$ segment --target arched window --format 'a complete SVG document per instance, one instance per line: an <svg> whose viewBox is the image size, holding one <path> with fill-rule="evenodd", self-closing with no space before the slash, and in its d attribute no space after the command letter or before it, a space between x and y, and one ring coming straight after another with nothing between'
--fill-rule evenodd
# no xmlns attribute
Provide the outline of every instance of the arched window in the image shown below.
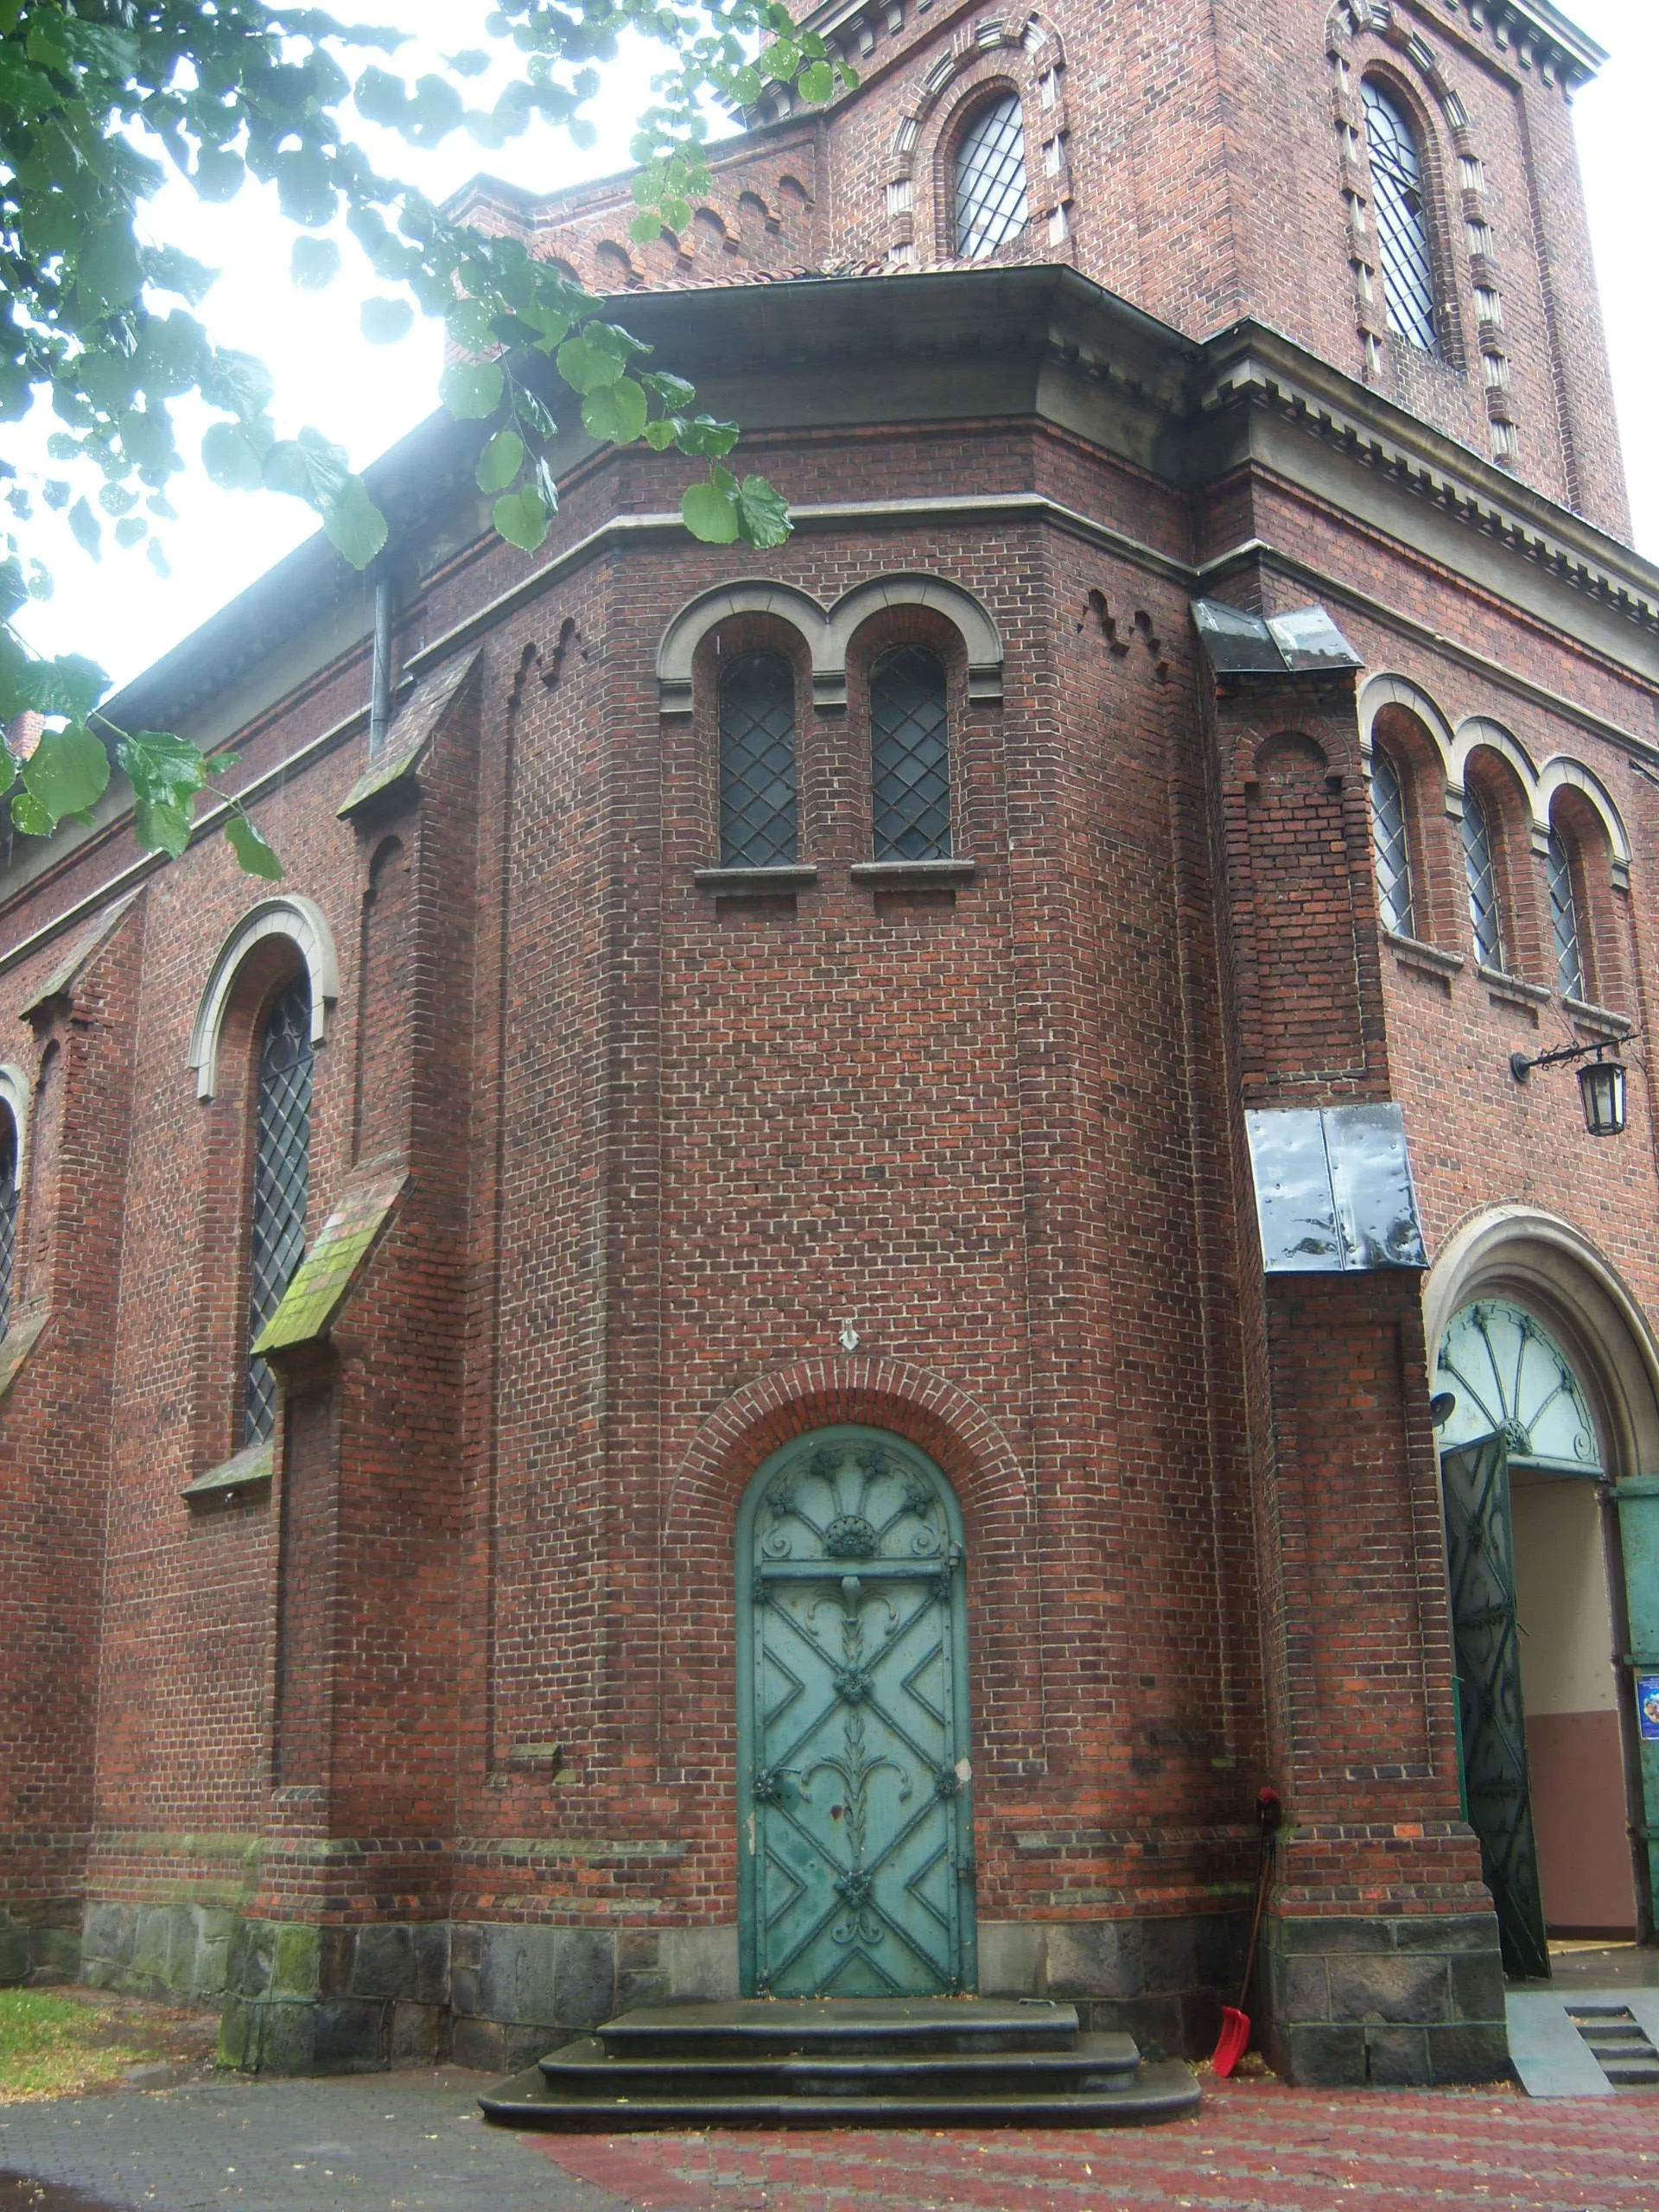
<svg viewBox="0 0 1659 2212"><path fill-rule="evenodd" d="M1404 797L1401 776L1392 756L1378 745L1372 753L1371 802L1376 879L1380 917L1387 928L1404 936L1414 936L1413 900Z"/></svg>
<svg viewBox="0 0 1659 2212"><path fill-rule="evenodd" d="M3 1338L10 1327L16 1262L16 1236L18 1206L19 1147L17 1125L10 1109L0 1106L0 1339Z"/></svg>
<svg viewBox="0 0 1659 2212"><path fill-rule="evenodd" d="M1552 825L1548 833L1547 850L1547 873L1559 988L1564 995L1580 1001L1586 999L1586 972L1571 848L1560 830Z"/></svg>
<svg viewBox="0 0 1659 2212"><path fill-rule="evenodd" d="M957 149L955 180L955 244L957 256L969 260L983 259L1020 234L1028 219L1022 108L1019 95L1010 92L986 106L973 118Z"/></svg>
<svg viewBox="0 0 1659 2212"><path fill-rule="evenodd" d="M248 1347L244 1398L244 1442L256 1443L270 1436L274 1422L276 1381L265 1360L251 1355L251 1346L277 1306L303 1255L308 1192L312 1076L311 1001L308 974L303 970L282 988L270 1008L262 1032L258 1062L250 1239Z"/></svg>
<svg viewBox="0 0 1659 2212"><path fill-rule="evenodd" d="M1438 355L1441 350L1436 315L1437 298L1421 152L1415 130L1398 101L1374 79L1367 79L1363 85L1363 99L1388 320L1391 330L1427 353Z"/></svg>
<svg viewBox="0 0 1659 2212"><path fill-rule="evenodd" d="M745 654L725 671L719 686L721 861L724 867L763 867L791 864L798 857L793 671L779 652L760 652Z"/></svg>
<svg viewBox="0 0 1659 2212"><path fill-rule="evenodd" d="M1476 792L1468 790L1465 795L1462 836L1471 928L1478 960L1487 967L1502 971L1504 967L1504 948L1492 825L1488 807Z"/></svg>
<svg viewBox="0 0 1659 2212"><path fill-rule="evenodd" d="M943 858L950 855L950 778L945 671L937 655L924 649L903 645L877 661L870 682L874 851L876 860Z"/></svg>

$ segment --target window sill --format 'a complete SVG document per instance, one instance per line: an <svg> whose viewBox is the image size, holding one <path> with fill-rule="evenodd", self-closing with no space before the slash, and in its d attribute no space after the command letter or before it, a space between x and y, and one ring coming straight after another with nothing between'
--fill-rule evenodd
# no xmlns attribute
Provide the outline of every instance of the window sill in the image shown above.
<svg viewBox="0 0 1659 2212"><path fill-rule="evenodd" d="M849 869L850 879L856 883L867 883L878 887L912 885L949 884L972 880L976 872L976 863L969 858L949 857L926 860L901 860L854 863Z"/></svg>
<svg viewBox="0 0 1659 2212"><path fill-rule="evenodd" d="M1477 976L1486 985L1493 998L1520 1005L1536 1006L1548 1003L1552 995L1547 987L1531 983L1483 963L1477 963Z"/></svg>
<svg viewBox="0 0 1659 2212"><path fill-rule="evenodd" d="M1633 1033L1635 1025L1630 1018L1601 1006L1566 995L1562 1001L1564 1010L1574 1022L1583 1027L1600 1031L1614 1039L1628 1037Z"/></svg>
<svg viewBox="0 0 1659 2212"><path fill-rule="evenodd" d="M1465 964L1465 956L1384 927L1381 930L1382 937L1402 964L1420 969L1438 976L1447 976L1460 972Z"/></svg>
<svg viewBox="0 0 1659 2212"><path fill-rule="evenodd" d="M269 1490L273 1471L273 1446L270 1439L245 1448L223 1463L199 1476L181 1490L181 1496L193 1504L219 1500L231 1502Z"/></svg>
<svg viewBox="0 0 1659 2212"><path fill-rule="evenodd" d="M693 880L699 889L724 897L740 896L771 896L810 887L818 880L818 869L810 864L745 868L709 868L695 870Z"/></svg>

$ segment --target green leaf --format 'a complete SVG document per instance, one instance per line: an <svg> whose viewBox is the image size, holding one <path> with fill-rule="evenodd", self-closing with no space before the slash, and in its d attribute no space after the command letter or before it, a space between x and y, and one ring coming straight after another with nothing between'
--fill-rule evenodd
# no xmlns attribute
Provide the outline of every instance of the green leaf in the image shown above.
<svg viewBox="0 0 1659 2212"><path fill-rule="evenodd" d="M293 283L303 289L321 289L330 283L340 270L340 249L332 238L302 235L295 239L291 251L290 264Z"/></svg>
<svg viewBox="0 0 1659 2212"><path fill-rule="evenodd" d="M11 818L15 827L25 834L36 836L49 836L56 826L54 818L41 804L26 791L19 791L11 799Z"/></svg>
<svg viewBox="0 0 1659 2212"><path fill-rule="evenodd" d="M549 511L537 489L527 485L516 493L508 493L495 502L493 517L495 528L504 539L528 553L537 550L546 537L550 524Z"/></svg>
<svg viewBox="0 0 1659 2212"><path fill-rule="evenodd" d="M657 372L645 373L639 380L661 403L667 411L683 413L696 400L696 387L683 378L668 372Z"/></svg>
<svg viewBox="0 0 1659 2212"><path fill-rule="evenodd" d="M406 300L372 296L363 302L359 311L359 321L363 334L369 342L378 345L393 344L407 334L413 321L413 308Z"/></svg>
<svg viewBox="0 0 1659 2212"><path fill-rule="evenodd" d="M136 297L142 285L143 274L139 253L129 224L119 219L109 219L95 230L88 245L76 255L73 271L75 289L80 298L96 308L122 305Z"/></svg>
<svg viewBox="0 0 1659 2212"><path fill-rule="evenodd" d="M636 244L644 247L654 245L661 233L663 226L660 216L653 211L646 210L632 218L628 226L629 237Z"/></svg>
<svg viewBox="0 0 1659 2212"><path fill-rule="evenodd" d="M109 679L104 670L83 656L66 653L53 659L26 659L16 673L17 706L50 716L63 716L76 722L84 721L108 690Z"/></svg>
<svg viewBox="0 0 1659 2212"><path fill-rule="evenodd" d="M162 799L135 797L134 824L137 842L143 850L162 850L174 859L180 857L189 844L192 817L190 810Z"/></svg>
<svg viewBox="0 0 1659 2212"><path fill-rule="evenodd" d="M98 559L101 555L101 528L86 499L82 497L75 501L67 516L68 525L73 537L92 558Z"/></svg>
<svg viewBox="0 0 1659 2212"><path fill-rule="evenodd" d="M22 771L25 790L52 818L54 823L95 804L109 783L110 766L104 747L93 733L83 726L72 725L66 729L45 731Z"/></svg>
<svg viewBox="0 0 1659 2212"><path fill-rule="evenodd" d="M475 480L481 493L493 494L504 492L518 477L524 459L525 449L524 441L516 431L505 428L493 435L481 450L475 467Z"/></svg>
<svg viewBox="0 0 1659 2212"><path fill-rule="evenodd" d="M143 518L137 516L128 516L117 522L114 533L118 544L124 549L130 549L143 541L148 534L149 524Z"/></svg>
<svg viewBox="0 0 1659 2212"><path fill-rule="evenodd" d="M711 481L692 486L683 496L681 505L683 518L690 534L705 543L721 544L734 543L740 536L738 512L733 498Z"/></svg>
<svg viewBox="0 0 1659 2212"><path fill-rule="evenodd" d="M264 483L264 453L246 428L238 423L218 423L211 425L203 436L201 449L203 465L213 482L230 489L246 490L257 488Z"/></svg>
<svg viewBox="0 0 1659 2212"><path fill-rule="evenodd" d="M196 260L176 247L168 246L149 251L147 259L149 282L154 288L178 294L194 304L199 302L216 280L218 271Z"/></svg>
<svg viewBox="0 0 1659 2212"><path fill-rule="evenodd" d="M589 392L582 405L582 423L591 436L618 445L628 444L639 437L646 426L647 400L642 385L626 377L613 385Z"/></svg>
<svg viewBox="0 0 1659 2212"><path fill-rule="evenodd" d="M787 502L764 477L753 474L743 479L736 495L741 533L747 543L765 550L783 544L793 532Z"/></svg>
<svg viewBox="0 0 1659 2212"><path fill-rule="evenodd" d="M835 88L834 73L829 63L817 60L800 72L798 80L798 88L801 97L810 104L821 105L830 100Z"/></svg>
<svg viewBox="0 0 1659 2212"><path fill-rule="evenodd" d="M555 361L561 376L576 392L586 395L616 383L625 373L624 361L613 353L601 348L585 335L569 339L558 347Z"/></svg>
<svg viewBox="0 0 1659 2212"><path fill-rule="evenodd" d="M471 353L486 352L493 341L493 311L487 302L475 299L463 299L454 302L445 313L444 321L448 334L456 346Z"/></svg>
<svg viewBox="0 0 1659 2212"><path fill-rule="evenodd" d="M296 439L276 441L268 449L264 459L263 480L267 487L297 496L324 513L342 491L351 473L345 451L308 427Z"/></svg>
<svg viewBox="0 0 1659 2212"><path fill-rule="evenodd" d="M227 148L203 147L198 155L194 181L198 196L210 202L221 203L232 200L240 188L246 173L240 156Z"/></svg>
<svg viewBox="0 0 1659 2212"><path fill-rule="evenodd" d="M385 517L373 503L360 476L353 475L323 512L325 534L352 566L363 570L385 544L388 532Z"/></svg>
<svg viewBox="0 0 1659 2212"><path fill-rule="evenodd" d="M282 880L285 872L282 862L272 846L248 817L240 813L233 813L226 824L225 835L245 873L271 880Z"/></svg>
<svg viewBox="0 0 1659 2212"><path fill-rule="evenodd" d="M740 430L735 423L703 415L688 420L677 418L680 449L691 456L716 459L725 456L737 442Z"/></svg>
<svg viewBox="0 0 1659 2212"><path fill-rule="evenodd" d="M500 404L505 388L503 372L497 363L454 364L444 371L440 381L440 397L451 415L461 420L481 420L493 414Z"/></svg>
<svg viewBox="0 0 1659 2212"><path fill-rule="evenodd" d="M645 426L644 435L646 442L653 451L660 452L667 449L675 444L682 426L678 418L668 417L649 422Z"/></svg>

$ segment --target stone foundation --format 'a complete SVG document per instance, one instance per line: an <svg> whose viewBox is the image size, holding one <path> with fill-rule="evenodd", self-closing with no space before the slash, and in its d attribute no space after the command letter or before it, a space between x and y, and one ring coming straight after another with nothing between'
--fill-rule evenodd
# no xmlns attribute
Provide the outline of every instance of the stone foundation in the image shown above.
<svg viewBox="0 0 1659 2212"><path fill-rule="evenodd" d="M275 2073L360 2071L448 2057L478 2069L510 2073L631 2005L735 1996L739 1975L735 1927L600 1929L515 1923L387 1923L341 1929L246 1919L219 1905L98 1903L86 1908L79 1951L79 1978L95 1986L221 2007L220 2062ZM1500 2079L1508 2072L1502 1973L1492 1916L1273 1920L1265 1931L1254 2007L1268 2059L1287 2079L1313 2085L1457 2083ZM1077 2003L1085 2029L1128 2031L1147 2056L1205 2057L1213 2049L1222 2005L1236 1997L1249 1918L1232 1913L1108 1921L981 1923L979 1994L1051 1997ZM76 1967L73 1932L0 1922L0 1979L70 1979Z"/></svg>
<svg viewBox="0 0 1659 2212"><path fill-rule="evenodd" d="M1312 2086L1412 2086L1483 2082L1504 2078L1510 2072L1504 2013L1504 1986L1494 1914L1363 1918L1286 1917L1271 1922L1264 1933L1262 1978L1266 2053L1276 2071L1287 2080Z"/></svg>
<svg viewBox="0 0 1659 2212"><path fill-rule="evenodd" d="M34 1913L18 1913L10 1908L0 1907L0 1986L48 1986L75 1980L80 1969L81 1947L76 1929L79 1908L72 1903L62 1906L47 1905Z"/></svg>

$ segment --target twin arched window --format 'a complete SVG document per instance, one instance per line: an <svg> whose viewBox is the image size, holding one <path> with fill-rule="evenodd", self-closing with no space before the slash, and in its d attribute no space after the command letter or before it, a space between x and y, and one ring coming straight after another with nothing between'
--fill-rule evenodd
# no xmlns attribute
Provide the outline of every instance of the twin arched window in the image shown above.
<svg viewBox="0 0 1659 2212"><path fill-rule="evenodd" d="M1432 240L1425 194L1424 166L1417 132L1400 101L1374 78L1363 82L1362 94L1387 316L1391 331L1423 352L1435 356L1441 353Z"/></svg>
<svg viewBox="0 0 1659 2212"><path fill-rule="evenodd" d="M873 848L876 861L943 859L951 854L950 777L946 671L938 654L924 647L904 645L880 657L871 671L869 688ZM799 854L793 671L784 656L773 651L745 653L723 671L718 694L721 866L735 868L792 865Z"/></svg>
<svg viewBox="0 0 1659 2212"><path fill-rule="evenodd" d="M1379 746L1373 749L1371 795L1374 857L1379 911L1385 927L1408 938L1415 935L1405 797L1400 772L1391 755Z"/></svg>
<svg viewBox="0 0 1659 2212"><path fill-rule="evenodd" d="M1010 92L986 105L974 116L959 144L955 162L954 232L957 256L969 260L984 259L1020 235L1029 219L1022 107L1019 94Z"/></svg>
<svg viewBox="0 0 1659 2212"><path fill-rule="evenodd" d="M251 1349L276 1308L303 1255L308 1197L313 1058L310 978L304 969L279 991L267 1013L260 1036L249 1227L249 1305L243 1427L244 1444L261 1442L273 1432L276 1395L275 1379L266 1362Z"/></svg>
<svg viewBox="0 0 1659 2212"><path fill-rule="evenodd" d="M1487 804L1474 790L1465 791L1461 833L1471 932L1479 962L1489 969L1502 972L1506 963L1493 825Z"/></svg>
<svg viewBox="0 0 1659 2212"><path fill-rule="evenodd" d="M1573 874L1573 855L1564 835L1553 824L1548 836L1546 860L1552 930L1555 953L1558 987L1564 996L1582 1001L1587 997L1586 966Z"/></svg>

